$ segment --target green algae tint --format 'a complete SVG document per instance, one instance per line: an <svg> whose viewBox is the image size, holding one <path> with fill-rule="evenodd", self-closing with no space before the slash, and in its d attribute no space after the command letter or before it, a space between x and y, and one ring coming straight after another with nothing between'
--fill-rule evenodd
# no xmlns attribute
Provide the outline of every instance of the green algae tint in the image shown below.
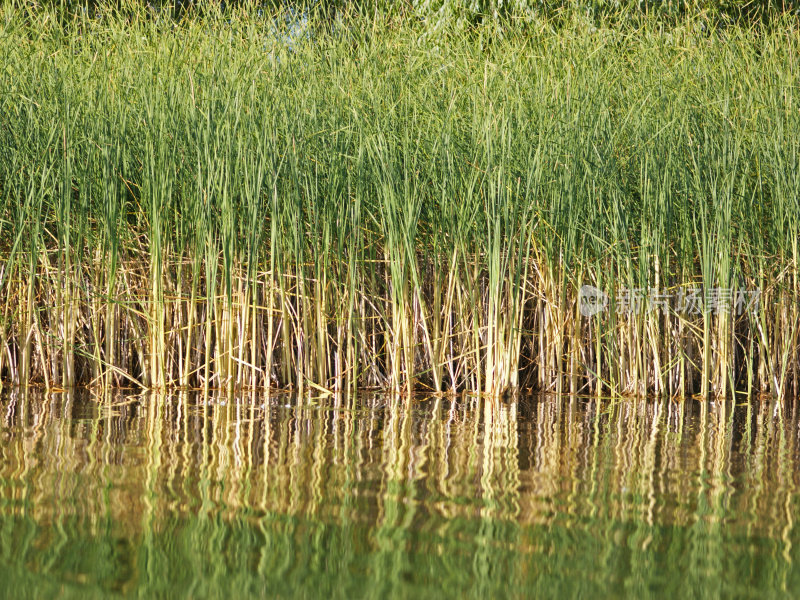
<svg viewBox="0 0 800 600"><path fill-rule="evenodd" d="M406 399L382 395L319 399L255 396L201 398L157 395L97 397L81 392L74 394L6 394L0 398L0 596L18 598L135 596L180 598L313 597L681 597L795 597L800 591L797 518L799 432L794 405L642 401L598 401L564 397L501 402L476 399Z"/></svg>

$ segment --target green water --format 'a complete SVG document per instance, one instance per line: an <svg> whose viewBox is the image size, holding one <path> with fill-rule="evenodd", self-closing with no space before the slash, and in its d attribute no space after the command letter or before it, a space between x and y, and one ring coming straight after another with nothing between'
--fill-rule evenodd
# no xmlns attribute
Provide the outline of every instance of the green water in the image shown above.
<svg viewBox="0 0 800 600"><path fill-rule="evenodd" d="M495 403L474 398L411 400L382 396L296 400L290 397L240 396L224 399L158 395L95 397L87 393L0 395L0 596L12 598L137 596L174 598L319 597L361 598L528 597L794 597L800 594L798 516L800 428L792 405L645 401L600 401L554 397Z"/></svg>

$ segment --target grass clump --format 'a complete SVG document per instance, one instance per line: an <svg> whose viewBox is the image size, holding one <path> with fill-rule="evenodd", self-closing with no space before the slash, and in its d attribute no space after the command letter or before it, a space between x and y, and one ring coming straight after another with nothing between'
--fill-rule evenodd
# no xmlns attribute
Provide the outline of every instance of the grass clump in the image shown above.
<svg viewBox="0 0 800 600"><path fill-rule="evenodd" d="M495 36L493 27L441 31L434 40L418 21L361 17L333 31L309 19L310 36L297 36L287 45L283 16L231 11L182 21L106 10L101 18L58 19L49 9L26 10L6 1L0 14L0 231L0 377L16 383L135 385L154 387L423 388L497 393L520 388L597 393L729 395L735 391L793 394L800 380L798 242L800 173L799 34L797 20L787 19L766 29L735 26L712 30L688 19L671 28L647 20L635 27L540 21ZM590 318L582 316L579 291L586 284L609 294L608 309ZM736 298L759 289L759 303L741 311ZM706 299L698 313L686 301Z"/></svg>

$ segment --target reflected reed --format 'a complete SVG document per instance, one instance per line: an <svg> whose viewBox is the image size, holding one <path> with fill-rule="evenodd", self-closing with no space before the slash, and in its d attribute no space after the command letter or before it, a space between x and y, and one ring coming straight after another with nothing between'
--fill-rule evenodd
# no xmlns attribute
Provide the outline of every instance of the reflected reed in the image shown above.
<svg viewBox="0 0 800 600"><path fill-rule="evenodd" d="M477 398L413 398L383 395L318 399L260 395L199 397L191 395L91 396L88 392L4 397L0 406L0 595L23 589L79 595L108 593L222 596L234 589L241 596L280 595L359 596L631 594L744 593L754 588L779 595L800 585L792 566L797 557L798 428L793 406L767 402L747 404L655 401L621 402L573 398L523 399L513 403Z"/></svg>

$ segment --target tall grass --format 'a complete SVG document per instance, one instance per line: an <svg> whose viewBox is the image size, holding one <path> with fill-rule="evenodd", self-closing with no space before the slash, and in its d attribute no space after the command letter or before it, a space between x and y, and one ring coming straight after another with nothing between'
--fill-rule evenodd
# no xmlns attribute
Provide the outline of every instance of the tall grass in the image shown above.
<svg viewBox="0 0 800 600"><path fill-rule="evenodd" d="M556 28L544 20L498 37L491 28L429 35L414 21L358 20L330 35L310 21L314 34L287 45L277 18L231 13L181 21L140 16L61 19L44 9L28 11L6 2L0 12L0 335L0 377L14 383L137 385L148 387L260 387L470 390L497 394L521 388L601 394L729 395L735 392L796 394L800 376L798 234L800 175L800 105L798 99L800 33L796 19L761 29L708 30L690 20L668 30L658 23L595 28L578 19ZM624 311L626 288L676 297L694 288L700 297L722 290L761 290L757 309L690 312L643 302L641 310ZM577 290L586 283L610 293L610 307L591 319L581 315Z"/></svg>

